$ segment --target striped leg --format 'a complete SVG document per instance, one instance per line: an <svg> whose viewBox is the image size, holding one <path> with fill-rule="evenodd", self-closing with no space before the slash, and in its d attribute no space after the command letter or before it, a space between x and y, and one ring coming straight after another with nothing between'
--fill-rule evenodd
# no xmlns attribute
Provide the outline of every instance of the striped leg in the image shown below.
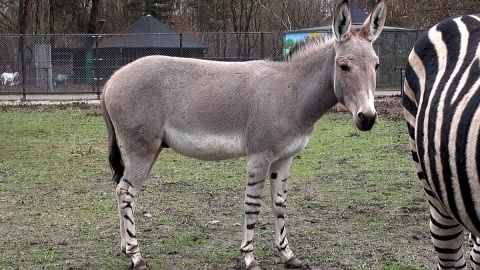
<svg viewBox="0 0 480 270"><path fill-rule="evenodd" d="M248 158L247 167L247 184L245 196L245 212L244 233L244 237L241 244L241 251L244 256L245 263L248 270L260 270L258 264L255 260L253 254L253 243L254 229L258 220L258 216L260 212L263 190L264 188L268 170L270 165L268 159L262 156L254 156Z"/></svg>
<svg viewBox="0 0 480 270"><path fill-rule="evenodd" d="M117 195L120 220L121 249L131 260L134 270L144 270L148 269L146 261L142 258L136 235L135 220L134 215L137 197L150 171L157 156L161 149L160 149L158 153L140 158L137 157L128 159L128 165L125 171L125 174L117 186Z"/></svg>
<svg viewBox="0 0 480 270"><path fill-rule="evenodd" d="M415 121L407 111L405 111L406 118L408 119L408 123L409 132L411 137L410 144L412 151L412 156L417 173L423 187L425 193L430 205L430 223L431 239L438 256L437 270L452 269L466 269L466 264L463 253L463 243L464 241L463 226L453 219L436 196L427 180L419 162L417 151L417 145L413 137L415 133L413 122ZM409 89L407 84L405 90Z"/></svg>
<svg viewBox="0 0 480 270"><path fill-rule="evenodd" d="M470 258L471 266L473 270L480 270L480 239L472 234L471 235L471 241L473 242L473 246L471 251L470 254Z"/></svg>
<svg viewBox="0 0 480 270"><path fill-rule="evenodd" d="M275 232L275 244L277 248L282 254L284 258L286 268L301 268L305 267L305 264L295 257L294 253L290 250L288 241L286 236L285 219L285 212L287 200L287 186L290 167L292 163L293 157L283 159L279 160L272 164L270 171L271 194L272 200L272 205L274 214Z"/></svg>
<svg viewBox="0 0 480 270"><path fill-rule="evenodd" d="M137 195L139 194L140 188L135 188L130 181L123 177L117 187L118 207L119 208L120 222L121 250L131 258L134 270L147 269L146 262L141 256L136 235L134 213Z"/></svg>
<svg viewBox="0 0 480 270"><path fill-rule="evenodd" d="M451 218L439 203L431 198L429 198L430 202L430 226L432 241L435 249L438 255L439 260L437 266L437 270L452 269L467 269L464 257L463 242L464 244L464 231L463 226L458 223L455 219Z"/></svg>

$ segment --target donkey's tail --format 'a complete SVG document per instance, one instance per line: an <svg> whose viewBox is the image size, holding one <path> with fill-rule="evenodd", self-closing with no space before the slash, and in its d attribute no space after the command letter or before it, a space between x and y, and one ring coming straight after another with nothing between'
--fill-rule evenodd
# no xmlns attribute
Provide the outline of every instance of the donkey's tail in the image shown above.
<svg viewBox="0 0 480 270"><path fill-rule="evenodd" d="M107 129L108 149L108 157L111 168L113 172L113 179L118 185L124 173L125 168L120 149L117 141L115 129L112 122L109 114L106 107L105 101L105 97L104 93L106 89L106 85L101 98L101 108L103 117L106 124Z"/></svg>

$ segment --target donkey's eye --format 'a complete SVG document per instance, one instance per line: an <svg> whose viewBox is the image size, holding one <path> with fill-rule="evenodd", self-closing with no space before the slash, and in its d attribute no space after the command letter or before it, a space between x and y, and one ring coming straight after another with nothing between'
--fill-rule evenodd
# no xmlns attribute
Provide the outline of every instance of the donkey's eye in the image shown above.
<svg viewBox="0 0 480 270"><path fill-rule="evenodd" d="M349 71L352 69L346 64L340 64L340 68L344 71Z"/></svg>
<svg viewBox="0 0 480 270"><path fill-rule="evenodd" d="M380 65L381 64L376 64L375 66L375 70L379 70L378 69Z"/></svg>

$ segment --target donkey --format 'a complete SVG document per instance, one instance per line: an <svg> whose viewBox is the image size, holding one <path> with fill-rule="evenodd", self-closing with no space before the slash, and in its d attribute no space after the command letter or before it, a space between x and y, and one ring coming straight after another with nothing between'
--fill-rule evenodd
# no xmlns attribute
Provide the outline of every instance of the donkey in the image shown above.
<svg viewBox="0 0 480 270"><path fill-rule="evenodd" d="M243 62L223 62L162 56L147 56L126 65L114 73L103 89L101 100L102 113L107 126L109 161L114 173L113 178L116 183L120 221L121 249L131 260L134 270L147 269L146 261L142 258L136 235L134 213L137 196L162 148L169 148L182 155L202 160L219 160L247 156L246 180L244 234L240 249L247 269L260 269L253 255L253 244L254 229L257 222L266 178L270 178L275 231L275 245L283 256L286 268L306 268L306 264L296 257L290 248L285 229L285 210L287 198L287 184L293 156L305 147L317 121L338 102L344 104L353 117L356 126L363 131L369 131L377 121L377 113L374 107L374 93L376 86L376 71L380 62L371 44L378 37L384 24L386 15L386 5L384 0L379 0L359 32L352 30L349 0L343 0L336 8L333 19L333 36L326 40L312 42L283 62L263 60ZM126 157L126 169L122 159L117 136L123 147Z"/></svg>

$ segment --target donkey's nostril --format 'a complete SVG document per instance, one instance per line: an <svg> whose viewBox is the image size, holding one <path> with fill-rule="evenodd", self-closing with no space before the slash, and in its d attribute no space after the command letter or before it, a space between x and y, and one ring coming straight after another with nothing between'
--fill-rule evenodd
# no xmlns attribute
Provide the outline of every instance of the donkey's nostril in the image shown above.
<svg viewBox="0 0 480 270"><path fill-rule="evenodd" d="M364 120L364 116L363 112L359 112L357 115L358 120L363 122Z"/></svg>
<svg viewBox="0 0 480 270"><path fill-rule="evenodd" d="M360 121L376 122L377 118L378 117L376 112L375 111L371 113L358 112L357 115L357 119Z"/></svg>
<svg viewBox="0 0 480 270"><path fill-rule="evenodd" d="M377 113L375 111L371 113L359 112L357 114L356 120L357 126L358 128L363 131L367 131L370 130L377 121L377 117L378 117Z"/></svg>

